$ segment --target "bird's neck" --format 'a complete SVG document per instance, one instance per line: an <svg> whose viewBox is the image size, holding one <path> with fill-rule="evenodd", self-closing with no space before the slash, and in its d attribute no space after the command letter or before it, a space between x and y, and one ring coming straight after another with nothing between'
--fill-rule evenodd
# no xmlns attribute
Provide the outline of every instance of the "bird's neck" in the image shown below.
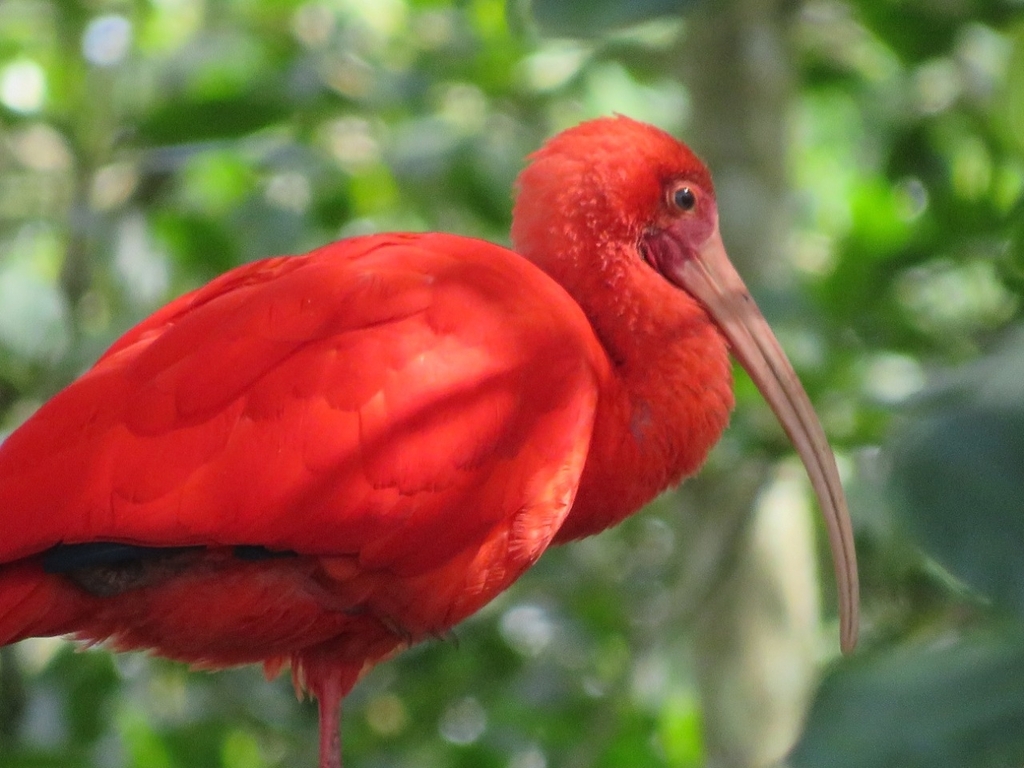
<svg viewBox="0 0 1024 768"><path fill-rule="evenodd" d="M601 389L591 446L575 502L555 541L566 541L593 534L620 522L669 487L697 471L726 426L733 403L731 368L727 343L702 308L689 297L657 277L648 281L626 273L611 280L617 284L612 294L589 291L589 296L614 295L614 301L598 307L588 306L586 297L577 296L608 356L609 364Z"/></svg>

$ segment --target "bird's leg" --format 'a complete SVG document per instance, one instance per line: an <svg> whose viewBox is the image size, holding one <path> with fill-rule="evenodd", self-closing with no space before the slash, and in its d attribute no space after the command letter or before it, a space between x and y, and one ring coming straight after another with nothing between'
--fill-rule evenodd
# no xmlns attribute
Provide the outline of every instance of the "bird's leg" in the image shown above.
<svg viewBox="0 0 1024 768"><path fill-rule="evenodd" d="M317 694L319 711L319 730L320 768L342 768L340 728L341 704L345 692L343 684L337 675L328 675Z"/></svg>
<svg viewBox="0 0 1024 768"><path fill-rule="evenodd" d="M293 669L297 681L302 681L318 701L319 723L319 745L320 753L319 768L342 768L340 726L342 701L358 678L361 667L332 660L328 648L322 648L295 660L296 665Z"/></svg>

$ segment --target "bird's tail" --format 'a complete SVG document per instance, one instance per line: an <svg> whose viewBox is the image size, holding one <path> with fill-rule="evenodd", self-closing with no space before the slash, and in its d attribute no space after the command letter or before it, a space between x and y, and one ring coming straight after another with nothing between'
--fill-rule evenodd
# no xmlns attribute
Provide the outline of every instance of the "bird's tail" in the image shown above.
<svg viewBox="0 0 1024 768"><path fill-rule="evenodd" d="M60 635L75 631L76 626L88 609L82 598L82 592L60 576L45 573L38 563L26 560L0 565L0 647L29 637L40 637Z"/></svg>

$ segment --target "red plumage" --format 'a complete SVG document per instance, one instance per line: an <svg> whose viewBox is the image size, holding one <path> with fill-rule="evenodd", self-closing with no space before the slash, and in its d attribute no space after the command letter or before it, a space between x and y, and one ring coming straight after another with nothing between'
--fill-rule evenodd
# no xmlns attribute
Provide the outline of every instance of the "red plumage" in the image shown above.
<svg viewBox="0 0 1024 768"><path fill-rule="evenodd" d="M321 699L322 766L337 765L336 730L331 727L341 700L363 669L415 641L442 633L505 589L552 543L592 534L626 517L664 488L698 469L732 409L729 348L731 345L819 471L832 500L824 499L844 595L844 644L850 645L851 545L832 461L817 424L806 426L774 390L791 372L776 362L767 375L742 335L770 333L747 316L749 296L719 309L693 263L728 271L713 286L727 285L732 273L717 235L717 214L707 169L681 144L658 130L623 118L588 123L553 140L522 176L513 234L519 254L478 240L442 234L381 235L342 241L294 258L274 258L236 269L175 301L129 331L84 376L44 405L0 446L0 645L35 636L68 633L117 648L148 648L166 656L209 667L261 661L270 673L290 662L297 680ZM105 542L182 550L129 566L45 567L46 553L56 546ZM681 184L701 198L693 213L673 196ZM252 561L238 547L257 547L268 556Z"/></svg>
<svg viewBox="0 0 1024 768"><path fill-rule="evenodd" d="M566 514L582 470L599 381L609 373L581 312L545 275L521 258L487 243L440 235L375 236L337 243L301 257L250 264L181 299L129 332L79 381L46 404L0 448L0 477L9 533L2 542L3 561L18 560L62 543L112 541L153 546L231 546L249 544L342 560L321 567L320 579L350 563L360 574L337 591L331 611L358 609L415 638L440 632L479 606L476 593L501 590L540 554ZM100 637L112 627L122 644L152 646L167 655L207 665L251 661L282 650L276 624L234 634L234 644L212 653L196 636L231 633L232 615L249 580L225 590L222 569L218 566L212 606L192 597L188 621L166 610L149 634L118 632L117 608L89 606L87 624L52 627ZM426 577L485 547L501 547L500 555L476 564L478 585L458 585L458 595L443 595ZM301 580L292 562L239 564L241 572L273 570ZM157 600L165 582L139 596L133 591L101 605ZM189 647L178 650L170 636L174 625L188 627ZM8 630L0 641L19 639Z"/></svg>

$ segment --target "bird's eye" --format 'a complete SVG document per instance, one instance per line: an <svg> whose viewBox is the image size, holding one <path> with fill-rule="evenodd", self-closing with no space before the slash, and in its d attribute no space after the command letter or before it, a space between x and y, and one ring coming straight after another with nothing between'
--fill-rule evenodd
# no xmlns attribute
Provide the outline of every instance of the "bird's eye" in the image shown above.
<svg viewBox="0 0 1024 768"><path fill-rule="evenodd" d="M675 189L671 196L672 202L676 208L685 212L690 211L696 206L696 195L690 187L686 186L682 186Z"/></svg>

